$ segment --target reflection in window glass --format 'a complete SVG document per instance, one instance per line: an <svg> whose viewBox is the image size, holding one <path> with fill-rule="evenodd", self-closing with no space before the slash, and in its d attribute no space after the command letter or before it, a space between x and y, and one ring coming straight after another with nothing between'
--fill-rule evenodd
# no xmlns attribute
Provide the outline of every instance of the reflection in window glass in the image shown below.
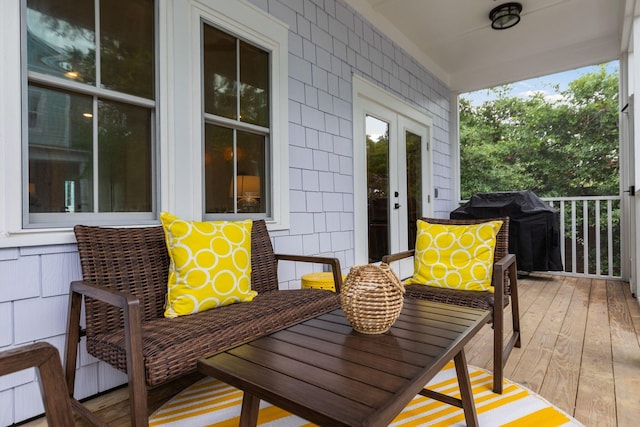
<svg viewBox="0 0 640 427"><path fill-rule="evenodd" d="M269 88L270 84L269 53L207 24L203 24L203 74L205 126L205 213L229 214L248 213L268 214L269 204L267 191L269 174L268 165L270 113L269 108Z"/></svg>
<svg viewBox="0 0 640 427"><path fill-rule="evenodd" d="M266 213L265 153L266 143L264 136L247 132L233 130L225 127L209 124L205 126L205 173L206 213ZM234 148L234 133L236 142Z"/></svg>
<svg viewBox="0 0 640 427"><path fill-rule="evenodd" d="M237 153L244 152L243 160L237 159L236 195L237 199L238 212L266 212L265 203L266 198L265 189L265 138L264 136L242 131L237 131Z"/></svg>
<svg viewBox="0 0 640 427"><path fill-rule="evenodd" d="M236 38L208 25L204 25L203 30L204 82L204 96L205 112L222 117L233 119L237 118L237 83Z"/></svg>
<svg viewBox="0 0 640 427"><path fill-rule="evenodd" d="M94 1L60 0L28 0L26 16L28 55L28 69L32 71L94 85L96 80L95 73L95 44Z"/></svg>
<svg viewBox="0 0 640 427"><path fill-rule="evenodd" d="M264 126L268 126L269 81L269 56L267 52L243 42L240 42L240 120L244 122Z"/></svg>
<svg viewBox="0 0 640 427"><path fill-rule="evenodd" d="M109 0L100 2L100 45L101 87L150 99L154 99L154 78L153 74L154 52L154 13L153 0Z"/></svg>
<svg viewBox="0 0 640 427"><path fill-rule="evenodd" d="M417 219L422 217L422 138L418 135L407 131L405 136L406 142L406 159L408 203L408 208L407 212L408 218L408 249L414 249L415 245L417 230Z"/></svg>
<svg viewBox="0 0 640 427"><path fill-rule="evenodd" d="M151 210L151 135L150 131L151 115L149 109L113 102L99 101L98 106L98 138L99 212L147 212Z"/></svg>
<svg viewBox="0 0 640 427"><path fill-rule="evenodd" d="M229 213L234 212L233 193L233 184L234 166L237 155L234 151L233 136L233 131L232 129L210 124L205 124L205 183L210 184L205 186L205 211L209 213Z"/></svg>
<svg viewBox="0 0 640 427"><path fill-rule="evenodd" d="M389 254L389 215L388 202L389 192L389 124L385 122L370 116L366 116L367 175L368 224L369 234L369 262L375 262L380 261L384 255Z"/></svg>
<svg viewBox="0 0 640 427"><path fill-rule="evenodd" d="M93 208L93 189L92 98L60 91L52 90L37 86L30 86L28 99L29 177L28 188L30 212L36 213L53 212L91 212ZM74 193L72 197L68 194L72 187ZM71 188L69 181L74 183ZM73 205L68 204L73 199Z"/></svg>

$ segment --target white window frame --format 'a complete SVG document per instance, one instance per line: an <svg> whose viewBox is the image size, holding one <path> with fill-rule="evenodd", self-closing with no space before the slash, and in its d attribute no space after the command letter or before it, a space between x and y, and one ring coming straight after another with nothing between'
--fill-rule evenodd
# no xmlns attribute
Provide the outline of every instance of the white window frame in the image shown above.
<svg viewBox="0 0 640 427"><path fill-rule="evenodd" d="M34 230L38 235L46 232L63 234L72 228L70 224L113 225L152 224L157 222L159 205L158 200L157 180L158 173L157 122L156 118L158 105L157 82L153 82L155 92L152 100L124 93L72 81L65 81L37 72L30 71L26 62L26 38L22 38L26 31L25 17L27 9L26 0L18 0L19 25L18 46L25 46L17 62L20 75L20 101L15 105L22 105L19 122L21 127L22 152L19 161L21 165L21 181L9 181L21 183L18 189L20 195L11 200L21 200L21 222L12 224L16 234L25 235ZM150 127L151 183L151 205L149 211L139 212L86 212L69 214L48 212L44 213L30 213L26 184L29 179L29 157L28 124L29 116L28 105L29 87L32 83L48 90L63 92L68 91L74 94L91 97L95 117L96 115L96 100L102 100L120 102L127 105L149 109L151 113ZM158 55L158 23L156 16L155 21L156 30L154 37L154 57ZM158 74L159 65L157 59L154 64L154 76ZM93 142L95 146L97 137L94 127ZM158 5L154 4L155 9L157 14ZM97 194L94 187L94 198ZM8 209L13 208L9 204Z"/></svg>
<svg viewBox="0 0 640 427"><path fill-rule="evenodd" d="M232 131L234 142L238 136L238 131L262 137L264 142L263 151L265 155L264 173L266 180L265 186L268 191L261 196L268 202L263 204L267 210L254 213L210 212L203 211L204 219L211 220L228 219L226 220L253 218L271 218L271 187L269 183L271 175L270 167L271 147L271 111L269 111L268 124L265 126L247 122L237 119L232 119L218 115L214 112L207 112L204 107L202 112L205 130L207 125L218 127ZM239 114L241 102L239 92L241 84L240 77L240 71L243 66L239 58L240 53L239 42L254 45L249 41L245 40L232 33L227 32L208 21L201 21L201 31L208 27L234 38L236 49L236 60L239 65L236 69L236 105L236 110ZM238 170L234 168L233 175L233 183L240 175ZM268 92L271 92L271 82L273 78L269 69L269 85ZM234 210L238 208L238 200L237 195L233 205ZM268 65L271 69L271 52L265 52L269 55ZM201 86L203 90L202 96L205 97L205 82L203 81ZM208 184L203 181L203 194L206 190ZM201 43L204 48L204 37L201 33ZM256 46L262 52L266 51L260 46ZM203 195L203 200L206 204L206 194ZM269 109L274 107L269 102ZM203 59L204 51L200 55ZM204 148L204 137L203 139L203 150ZM239 161L236 166L239 167Z"/></svg>
<svg viewBox="0 0 640 427"><path fill-rule="evenodd" d="M159 210L166 210L188 219L202 219L204 210L203 186L203 133L200 52L201 41L200 20L205 19L230 32L270 51L272 56L271 116L271 172L272 216L267 221L270 230L289 228L288 109L288 26L245 0L194 0L180 1L158 0L158 56L157 60L158 86L156 110L158 121L156 144L159 150L155 197L160 200ZM1 1L0 6L0 45L3 49L3 64L0 68L0 248L75 243L71 228L23 228L22 189L22 105L21 32L22 18L20 1ZM133 219L131 225L140 224Z"/></svg>
<svg viewBox="0 0 640 427"><path fill-rule="evenodd" d="M169 17L174 28L187 27L189 32L172 32L173 39L167 59L172 68L168 73L191 77L179 80L170 94L171 100L165 107L174 111L163 111L174 119L167 121L173 128L168 130L170 137L168 141L170 181L177 189L167 194L167 209L185 218L203 218L205 213L203 148L204 140L204 123L202 101L202 74L201 35L202 20L237 37L248 41L269 52L271 56L271 85L270 110L271 114L270 135L271 152L269 156L271 176L267 180L271 186L266 192L271 195L271 216L266 220L270 230L289 228L288 119L288 26L256 7L242 0L231 2L224 0L192 0L189 16L175 6ZM185 139L192 142L186 146L179 143ZM207 219L215 219L215 214L207 214ZM180 173L181 170L192 170L189 174ZM161 112L161 124L165 121Z"/></svg>

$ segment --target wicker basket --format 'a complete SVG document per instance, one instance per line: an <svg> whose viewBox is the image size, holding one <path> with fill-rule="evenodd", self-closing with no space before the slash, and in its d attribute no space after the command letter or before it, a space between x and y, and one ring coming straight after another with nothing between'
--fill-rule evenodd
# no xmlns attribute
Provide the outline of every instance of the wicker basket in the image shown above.
<svg viewBox="0 0 640 427"><path fill-rule="evenodd" d="M343 285L340 297L342 308L348 320L355 331L366 334L378 334L386 332L397 319L402 308L405 289L401 281L388 265L384 263L380 265L371 264L352 267Z"/></svg>

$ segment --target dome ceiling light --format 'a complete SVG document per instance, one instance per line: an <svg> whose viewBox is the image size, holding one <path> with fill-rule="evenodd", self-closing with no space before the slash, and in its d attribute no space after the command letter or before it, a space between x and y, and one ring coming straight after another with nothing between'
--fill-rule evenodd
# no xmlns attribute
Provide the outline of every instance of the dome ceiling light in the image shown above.
<svg viewBox="0 0 640 427"><path fill-rule="evenodd" d="M498 6L492 9L489 15L490 20L492 21L491 26L493 29L502 30L510 28L516 25L520 20L520 14L522 10L522 4L517 2L509 2Z"/></svg>

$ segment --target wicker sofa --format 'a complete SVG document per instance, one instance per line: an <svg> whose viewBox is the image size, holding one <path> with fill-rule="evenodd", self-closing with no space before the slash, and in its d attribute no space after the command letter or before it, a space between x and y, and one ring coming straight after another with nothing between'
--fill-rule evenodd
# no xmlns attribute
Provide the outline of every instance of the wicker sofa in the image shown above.
<svg viewBox="0 0 640 427"><path fill-rule="evenodd" d="M178 318L163 317L166 294L169 257L162 227L116 228L78 226L74 228L77 240L83 280L71 282L65 370L68 388L73 397L75 379L77 348L81 335L86 334L86 350L95 357L128 374L132 425L147 425L147 387L154 387L195 371L197 358L250 340L339 306L338 295L342 281L340 262L335 258L275 254L264 221L255 221L252 230L251 241L252 288L259 293L253 301L234 304ZM277 268L279 260L298 261L328 264L332 267L337 292L315 289L279 290ZM81 331L81 311L84 297L85 329Z"/></svg>

